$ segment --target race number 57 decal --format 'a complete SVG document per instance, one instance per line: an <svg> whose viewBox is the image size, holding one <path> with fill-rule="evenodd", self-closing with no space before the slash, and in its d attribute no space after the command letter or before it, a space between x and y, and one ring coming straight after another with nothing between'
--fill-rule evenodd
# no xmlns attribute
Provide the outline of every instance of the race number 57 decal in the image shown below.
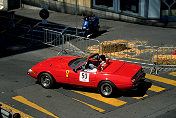
<svg viewBox="0 0 176 118"><path fill-rule="evenodd" d="M80 73L79 80L82 82L89 82L89 73L81 72Z"/></svg>

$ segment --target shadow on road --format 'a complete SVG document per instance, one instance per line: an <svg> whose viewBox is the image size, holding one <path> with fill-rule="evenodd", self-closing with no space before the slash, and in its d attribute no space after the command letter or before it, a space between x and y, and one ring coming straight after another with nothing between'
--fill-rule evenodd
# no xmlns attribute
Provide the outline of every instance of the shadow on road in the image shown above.
<svg viewBox="0 0 176 118"><path fill-rule="evenodd" d="M33 19L17 15L7 12L0 12L0 58L8 56L26 52L34 50L36 50L49 47L49 46L44 44L44 28L60 32L61 32L64 30L64 32L75 34L76 32L75 28L72 28L62 24L50 23L49 22L46 24L42 24L40 20ZM78 31L80 31L79 28Z"/></svg>
<svg viewBox="0 0 176 118"><path fill-rule="evenodd" d="M28 33L30 29L31 28L37 23L41 21L29 18L16 15L15 14L12 18L12 14L8 12L0 12L0 49L0 58L4 57L21 53L28 52L34 50L43 49L41 48L45 48L49 47L45 45L38 41L34 41L38 39L31 40L27 38L22 38L21 36Z"/></svg>
<svg viewBox="0 0 176 118"><path fill-rule="evenodd" d="M151 87L152 83L150 82L146 82L145 81L144 86L142 86L136 89L131 90L127 90L121 91L117 90L111 98L118 98L123 96L124 97L142 97L146 94L147 90ZM60 89L62 87L64 89L70 90L74 90L82 92L96 93L99 94L97 90L98 89L89 88L78 86L63 84L61 84L57 83L53 89Z"/></svg>

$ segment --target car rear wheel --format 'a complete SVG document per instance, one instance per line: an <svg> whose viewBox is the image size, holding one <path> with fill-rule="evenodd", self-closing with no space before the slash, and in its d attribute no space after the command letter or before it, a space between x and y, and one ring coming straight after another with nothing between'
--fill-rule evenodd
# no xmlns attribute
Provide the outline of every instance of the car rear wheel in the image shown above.
<svg viewBox="0 0 176 118"><path fill-rule="evenodd" d="M53 77L48 73L43 73L39 76L39 80L42 87L48 89L53 87L54 86L54 82L55 82Z"/></svg>
<svg viewBox="0 0 176 118"><path fill-rule="evenodd" d="M111 97L113 94L115 90L115 86L112 82L108 81L104 81L100 83L98 88L101 95L105 97Z"/></svg>

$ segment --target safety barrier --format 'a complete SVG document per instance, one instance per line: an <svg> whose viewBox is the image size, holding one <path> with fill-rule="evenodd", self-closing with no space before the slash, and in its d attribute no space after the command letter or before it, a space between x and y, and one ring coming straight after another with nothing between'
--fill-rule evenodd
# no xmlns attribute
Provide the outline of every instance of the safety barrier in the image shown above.
<svg viewBox="0 0 176 118"><path fill-rule="evenodd" d="M174 51L176 51L176 47L158 47L157 49L157 53L158 54L154 55L154 60L153 60L156 66L156 69L159 70L171 70L175 71L176 69L176 55L173 54Z"/></svg>
<svg viewBox="0 0 176 118"><path fill-rule="evenodd" d="M73 52L75 52L81 54L78 56L82 56L86 54L95 53L106 55L106 57L116 60L123 61L136 64L143 66L143 68L149 69L151 73L155 71L156 75L159 70L163 69L167 70L176 69L176 55L173 55L173 51L176 50L176 47L158 47L158 48L150 46L145 45L141 45L125 43L120 43L113 41L105 41L100 43L98 40L83 37L69 34L62 34L62 32L55 31L47 29L44 29L44 42L45 44L58 47L61 51L57 54L61 54L64 52L74 54Z"/></svg>
<svg viewBox="0 0 176 118"><path fill-rule="evenodd" d="M78 52L76 53L82 52L80 53L86 54L86 53L90 54L95 52L95 50L99 50L98 54L99 52L100 54L100 42L98 40L92 39L87 38L79 36L69 34L65 34L63 35L63 39L65 46L64 44L63 50L67 51ZM89 48L90 46L94 46L92 45L96 45L97 46L93 48Z"/></svg>
<svg viewBox="0 0 176 118"><path fill-rule="evenodd" d="M150 57L154 57L153 56L155 52L154 48L151 46L140 45L124 43L118 43L110 41L106 41L101 43L101 53L112 59L117 59L123 61L139 64L146 65L152 65L154 64L152 60L154 60Z"/></svg>
<svg viewBox="0 0 176 118"><path fill-rule="evenodd" d="M125 43L120 43L113 41L105 41L101 43L101 49L100 53L104 55L106 55L106 57L108 57L112 59L126 62L136 64L143 66L143 68L148 69L149 69L150 73L152 73L154 69L155 65L153 61L153 55L155 55L155 51L154 47L150 46L142 45L133 44Z"/></svg>
<svg viewBox="0 0 176 118"><path fill-rule="evenodd" d="M61 48L61 51L57 54L62 54L64 52L69 53L67 52L74 53L72 52L78 53L82 55L85 55L87 53L94 53L94 50L99 50L100 52L100 42L97 40L87 38L83 37L70 34L64 34L61 32L55 31L48 29L43 29L44 31L44 39L43 43L48 45L53 46L60 48ZM94 48L88 48L93 45L96 45L96 49ZM98 53L100 53L99 51Z"/></svg>
<svg viewBox="0 0 176 118"><path fill-rule="evenodd" d="M62 33L57 31L55 31L48 29L43 29L44 31L44 39L43 43L49 45L54 46L58 46L62 44Z"/></svg>
<svg viewBox="0 0 176 118"><path fill-rule="evenodd" d="M165 71L175 71L176 69L176 54L175 56L173 52L176 51L176 47L158 47L158 48L150 46L142 45L131 44L125 43L119 43L111 41L106 41L101 43L101 54L103 54L112 59L118 60L141 65L144 68L150 69L150 73L155 72L157 75L158 71L164 70Z"/></svg>

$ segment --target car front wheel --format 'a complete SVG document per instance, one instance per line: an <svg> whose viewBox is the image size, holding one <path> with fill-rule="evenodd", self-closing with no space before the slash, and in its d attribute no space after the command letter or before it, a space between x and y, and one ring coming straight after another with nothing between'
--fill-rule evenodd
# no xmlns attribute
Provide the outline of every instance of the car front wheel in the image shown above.
<svg viewBox="0 0 176 118"><path fill-rule="evenodd" d="M53 87L54 85L54 78L48 73L43 73L39 76L39 80L42 87L48 89Z"/></svg>
<svg viewBox="0 0 176 118"><path fill-rule="evenodd" d="M101 95L105 97L111 97L113 94L115 90L115 86L112 82L108 81L104 81L102 82L101 82L98 88Z"/></svg>

